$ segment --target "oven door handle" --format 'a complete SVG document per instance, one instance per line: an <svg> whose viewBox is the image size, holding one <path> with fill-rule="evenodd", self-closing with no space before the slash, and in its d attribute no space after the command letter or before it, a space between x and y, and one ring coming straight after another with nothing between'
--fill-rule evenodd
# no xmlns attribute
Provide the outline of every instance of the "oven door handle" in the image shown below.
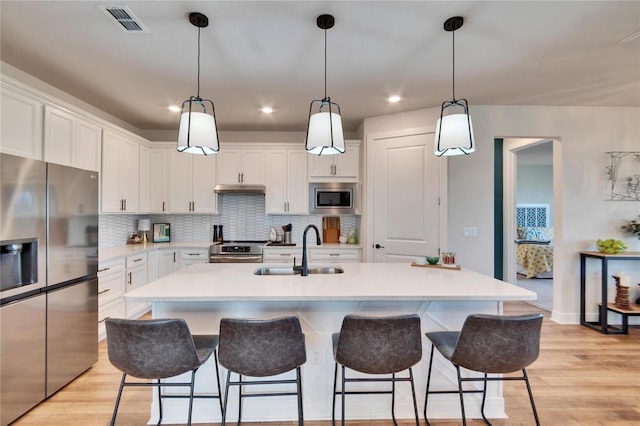
<svg viewBox="0 0 640 426"><path fill-rule="evenodd" d="M262 263L262 256L260 255L251 256L223 255L213 255L215 256L210 256L209 261L211 263Z"/></svg>

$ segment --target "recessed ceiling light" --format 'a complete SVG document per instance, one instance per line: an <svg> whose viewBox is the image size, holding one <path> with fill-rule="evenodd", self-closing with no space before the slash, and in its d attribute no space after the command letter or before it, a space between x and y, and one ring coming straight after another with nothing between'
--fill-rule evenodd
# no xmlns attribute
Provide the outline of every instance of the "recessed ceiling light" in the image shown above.
<svg viewBox="0 0 640 426"><path fill-rule="evenodd" d="M175 112L181 112L181 108L179 107L174 105L170 105L168 108L170 111Z"/></svg>
<svg viewBox="0 0 640 426"><path fill-rule="evenodd" d="M388 102L391 103L396 103L400 101L401 100L400 96L396 95L388 97Z"/></svg>
<svg viewBox="0 0 640 426"><path fill-rule="evenodd" d="M270 107L264 107L260 110L264 113L267 114L271 114L273 111L274 110Z"/></svg>

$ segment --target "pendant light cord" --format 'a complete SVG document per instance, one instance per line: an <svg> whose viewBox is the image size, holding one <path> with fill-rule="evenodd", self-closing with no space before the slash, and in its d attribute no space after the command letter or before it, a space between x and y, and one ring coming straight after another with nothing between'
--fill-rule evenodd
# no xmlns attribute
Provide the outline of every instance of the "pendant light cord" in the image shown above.
<svg viewBox="0 0 640 426"><path fill-rule="evenodd" d="M200 33L201 29L202 28L198 27L198 33L197 54L197 98L200 99L199 90L200 92Z"/></svg>
<svg viewBox="0 0 640 426"><path fill-rule="evenodd" d="M327 29L324 29L324 99L327 99Z"/></svg>
<svg viewBox="0 0 640 426"><path fill-rule="evenodd" d="M456 99L455 94L455 29L452 33L453 48L452 49L452 85L453 101L457 100Z"/></svg>

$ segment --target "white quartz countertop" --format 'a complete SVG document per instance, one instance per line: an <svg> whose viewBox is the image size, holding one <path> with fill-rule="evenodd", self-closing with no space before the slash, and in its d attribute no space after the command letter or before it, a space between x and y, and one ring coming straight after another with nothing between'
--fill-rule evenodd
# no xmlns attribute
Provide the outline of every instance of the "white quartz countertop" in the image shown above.
<svg viewBox="0 0 640 426"><path fill-rule="evenodd" d="M170 302L245 301L394 301L437 300L483 301L536 300L537 294L521 288L467 269L455 270L413 267L408 263L347 263L339 265L345 270L343 274L311 274L305 278L298 275L253 275L255 269L267 266L286 266L254 263L223 263L219 264L196 264L129 292L124 295L126 301ZM308 266L337 266L311 264Z"/></svg>

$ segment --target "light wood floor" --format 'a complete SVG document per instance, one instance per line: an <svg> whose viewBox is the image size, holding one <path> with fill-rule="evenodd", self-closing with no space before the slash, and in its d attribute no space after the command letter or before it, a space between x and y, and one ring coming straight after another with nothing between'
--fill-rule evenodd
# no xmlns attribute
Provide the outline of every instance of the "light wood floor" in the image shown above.
<svg viewBox="0 0 640 426"><path fill-rule="evenodd" d="M607 425L640 425L640 328L631 326L630 335L605 335L578 325L559 325L544 318L540 358L527 369L542 425ZM121 374L109 364L106 353L106 344L101 342L99 362L83 375L15 422L15 426L103 426L109 423ZM493 425L529 425L534 424L524 383L519 382L505 382L504 389L508 419L494 421ZM124 394L118 416L118 425L144 425L149 417L150 389L128 388ZM512 314L536 311L534 307L521 302L505 303L505 313ZM392 420L347 422L350 426L369 425L392 425ZM432 421L434 425L457 424L461 422L452 421ZM328 426L331 422L305 422L310 426ZM474 425L485 424L477 420L468 423ZM269 426L279 426L282 424L268 423ZM413 424L405 421L402 425Z"/></svg>

